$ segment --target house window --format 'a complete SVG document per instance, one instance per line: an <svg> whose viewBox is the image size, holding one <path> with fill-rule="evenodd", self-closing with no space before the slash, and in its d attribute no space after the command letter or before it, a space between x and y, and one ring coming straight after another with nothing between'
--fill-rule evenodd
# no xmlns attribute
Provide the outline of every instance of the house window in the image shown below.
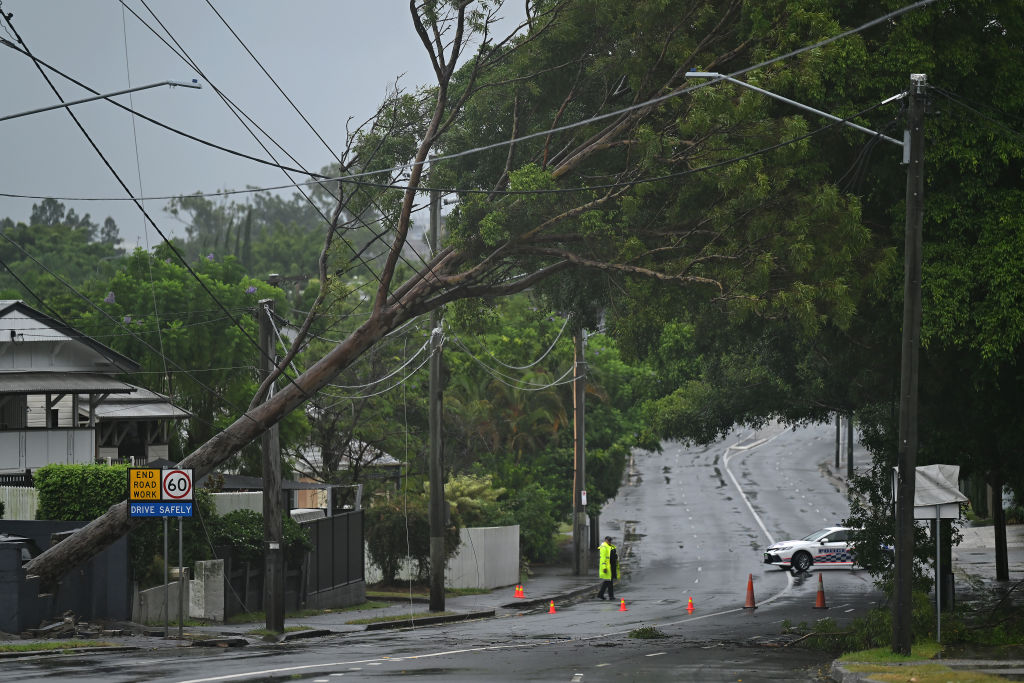
<svg viewBox="0 0 1024 683"><path fill-rule="evenodd" d="M17 430L26 428L26 421L27 403L25 395L8 395L0 397L0 429Z"/></svg>

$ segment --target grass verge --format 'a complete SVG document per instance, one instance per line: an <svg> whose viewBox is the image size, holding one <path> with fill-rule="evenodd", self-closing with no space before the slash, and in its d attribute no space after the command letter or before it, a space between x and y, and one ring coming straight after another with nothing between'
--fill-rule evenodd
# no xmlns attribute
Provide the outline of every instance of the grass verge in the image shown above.
<svg viewBox="0 0 1024 683"><path fill-rule="evenodd" d="M4 644L0 645L0 652L25 652L48 651L69 651L73 649L86 648L114 647L114 644L109 642L89 640L69 640L67 641L37 642L32 643Z"/></svg>
<svg viewBox="0 0 1024 683"><path fill-rule="evenodd" d="M410 621L414 622L418 619L426 619L441 616L451 616L457 614L457 612L446 611L442 612L426 612L405 614L359 619L345 622L346 624L355 625L361 625L384 622L397 621Z"/></svg>

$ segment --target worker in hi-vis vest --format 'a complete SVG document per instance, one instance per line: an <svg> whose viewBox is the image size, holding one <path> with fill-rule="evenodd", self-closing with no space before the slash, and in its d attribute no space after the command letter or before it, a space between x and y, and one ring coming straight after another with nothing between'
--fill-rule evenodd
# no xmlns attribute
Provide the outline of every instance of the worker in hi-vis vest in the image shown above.
<svg viewBox="0 0 1024 683"><path fill-rule="evenodd" d="M604 600L606 589L608 593L608 599L614 600L614 587L613 580L620 578L617 550L613 544L611 536L606 536L604 541L599 547L599 577L603 580L597 598Z"/></svg>

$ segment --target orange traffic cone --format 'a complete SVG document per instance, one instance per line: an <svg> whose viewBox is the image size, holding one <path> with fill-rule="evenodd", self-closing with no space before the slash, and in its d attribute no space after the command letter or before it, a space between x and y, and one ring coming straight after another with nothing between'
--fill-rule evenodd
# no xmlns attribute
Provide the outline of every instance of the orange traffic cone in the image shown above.
<svg viewBox="0 0 1024 683"><path fill-rule="evenodd" d="M752 574L748 574L748 583L746 597L746 601L743 609L756 609L752 580Z"/></svg>
<svg viewBox="0 0 1024 683"><path fill-rule="evenodd" d="M515 588L514 598L525 598L524 590L522 585L517 585L516 590Z"/></svg>
<svg viewBox="0 0 1024 683"><path fill-rule="evenodd" d="M556 612L555 606L553 601L554 600L550 601L550 604L548 612L550 614L555 614Z"/></svg>
<svg viewBox="0 0 1024 683"><path fill-rule="evenodd" d="M815 609L827 609L824 593L822 576L819 572L819 584L816 597L816 602L814 606Z"/></svg>
<svg viewBox="0 0 1024 683"><path fill-rule="evenodd" d="M694 607L692 597L689 597L688 604L686 610L689 614L692 614L695 608Z"/></svg>
<svg viewBox="0 0 1024 683"><path fill-rule="evenodd" d="M621 599L619 611L621 612L624 611L628 611L628 609L626 608L624 599Z"/></svg>

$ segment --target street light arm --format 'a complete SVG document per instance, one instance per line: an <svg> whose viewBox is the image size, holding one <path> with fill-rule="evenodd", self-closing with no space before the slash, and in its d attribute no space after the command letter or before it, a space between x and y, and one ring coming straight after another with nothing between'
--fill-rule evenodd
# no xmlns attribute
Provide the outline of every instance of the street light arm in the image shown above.
<svg viewBox="0 0 1024 683"><path fill-rule="evenodd" d="M685 73L686 77L701 78L710 78L728 81L786 103L806 111L843 124L887 141L902 147L904 146L903 141L898 140L854 123L850 121L830 114L772 92L726 75L714 72L703 72L692 71Z"/></svg>
<svg viewBox="0 0 1024 683"><path fill-rule="evenodd" d="M192 82L174 81L168 80L147 85L130 88L118 91L53 105L11 115L0 117L0 121L12 119L60 108L65 108L74 105L100 99L104 99L119 95L162 86L177 87L184 87L198 89L202 87L194 78Z"/></svg>

